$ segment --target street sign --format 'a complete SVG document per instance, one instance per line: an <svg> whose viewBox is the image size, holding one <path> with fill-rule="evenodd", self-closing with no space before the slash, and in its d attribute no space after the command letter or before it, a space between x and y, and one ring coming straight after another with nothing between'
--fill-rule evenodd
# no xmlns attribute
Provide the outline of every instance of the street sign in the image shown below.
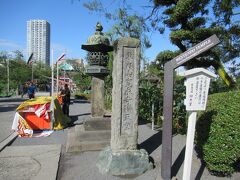
<svg viewBox="0 0 240 180"><path fill-rule="evenodd" d="M199 43L193 47L184 52L173 59L170 61L174 62L175 65L174 66L175 68L178 67L191 59L192 59L202 53L208 50L218 44L220 41L217 37L216 35L213 35L203 41Z"/></svg>
<svg viewBox="0 0 240 180"><path fill-rule="evenodd" d="M206 51L218 44L220 41L215 34L186 51L181 54L165 64L164 67L164 96L163 109L164 119L163 123L162 144L162 150L161 171L161 175L164 180L167 179L167 180L171 179L172 154L172 124L173 102L173 75L174 69L175 69L193 58Z"/></svg>

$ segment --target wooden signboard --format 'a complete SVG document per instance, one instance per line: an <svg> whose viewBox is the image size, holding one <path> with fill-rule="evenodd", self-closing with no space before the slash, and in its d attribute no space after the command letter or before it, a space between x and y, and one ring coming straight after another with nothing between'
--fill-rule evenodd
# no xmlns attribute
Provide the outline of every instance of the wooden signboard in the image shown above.
<svg viewBox="0 0 240 180"><path fill-rule="evenodd" d="M179 75L182 75L186 77L185 85L186 87L186 97L185 102L187 112L188 111L196 111L205 110L206 108L208 92L210 81L210 80L212 77L216 77L216 75L202 68L196 68L185 72Z"/></svg>

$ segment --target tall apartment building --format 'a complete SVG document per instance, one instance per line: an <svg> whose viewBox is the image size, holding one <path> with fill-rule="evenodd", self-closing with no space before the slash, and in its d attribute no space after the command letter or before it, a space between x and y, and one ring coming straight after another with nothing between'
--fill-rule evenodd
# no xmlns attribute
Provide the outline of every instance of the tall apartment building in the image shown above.
<svg viewBox="0 0 240 180"><path fill-rule="evenodd" d="M34 53L33 58L34 61L39 62L50 65L50 24L45 20L29 20L31 21L27 21L27 51L28 57L32 54L30 53Z"/></svg>

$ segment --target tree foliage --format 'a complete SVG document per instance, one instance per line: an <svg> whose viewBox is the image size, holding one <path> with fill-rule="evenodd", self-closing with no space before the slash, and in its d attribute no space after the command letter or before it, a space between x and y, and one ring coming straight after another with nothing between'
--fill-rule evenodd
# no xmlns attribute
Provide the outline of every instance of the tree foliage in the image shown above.
<svg viewBox="0 0 240 180"><path fill-rule="evenodd" d="M226 73L223 64L227 62L234 64L236 63L236 58L240 56L238 52L239 48L240 26L232 17L234 8L239 6L240 1L236 0L233 1L227 0L222 1L216 0L154 0L154 7L152 15L148 18L155 29L160 29L162 34L165 28L169 28L171 32L170 37L171 42L178 47L180 51L170 53L169 51L161 52L156 59L162 63L166 61L166 56L171 57L171 58L180 53L185 51L189 48L209 37L214 34L217 34L221 42L219 46L206 52L186 63L185 66L189 68L198 67L206 67L213 66L218 74L225 82L229 86L234 86L235 84L234 80Z"/></svg>
<svg viewBox="0 0 240 180"><path fill-rule="evenodd" d="M105 8L102 2L98 0L93 0L85 3L84 4L84 5L88 10L96 12L103 14L108 21L110 21L114 22L113 26L112 27L106 34L110 37L111 41L113 41L120 37L131 37L136 38L141 40L142 46L143 49L151 47L151 43L146 33L149 32L149 26L147 25L144 17L140 15L136 12L131 11L131 6L127 4L127 2L123 0L122 6L120 6L110 13L107 8Z"/></svg>
<svg viewBox="0 0 240 180"><path fill-rule="evenodd" d="M31 65L27 65L27 64L21 51L17 50L16 51L15 50L11 56L8 52L1 51L0 54L0 65L1 63L0 70L1 71L0 78L0 93L6 92L7 90L8 79L7 74L7 69L9 66L9 89L15 91L18 87L20 84L24 84L27 81L31 81L32 73L32 65L33 67L33 78L38 80L38 83L45 83L49 80L45 77L50 77L51 73L51 69L49 66L41 64L42 63L35 63Z"/></svg>

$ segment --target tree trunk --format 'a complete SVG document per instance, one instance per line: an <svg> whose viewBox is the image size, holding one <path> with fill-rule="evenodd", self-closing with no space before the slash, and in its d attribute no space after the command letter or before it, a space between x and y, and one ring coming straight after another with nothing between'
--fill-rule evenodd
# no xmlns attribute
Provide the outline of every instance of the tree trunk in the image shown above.
<svg viewBox="0 0 240 180"><path fill-rule="evenodd" d="M212 65L215 69L217 73L225 83L227 86L233 88L231 87L235 87L236 83L233 79L233 78L229 76L227 72L226 73L225 69L220 61L214 60Z"/></svg>

